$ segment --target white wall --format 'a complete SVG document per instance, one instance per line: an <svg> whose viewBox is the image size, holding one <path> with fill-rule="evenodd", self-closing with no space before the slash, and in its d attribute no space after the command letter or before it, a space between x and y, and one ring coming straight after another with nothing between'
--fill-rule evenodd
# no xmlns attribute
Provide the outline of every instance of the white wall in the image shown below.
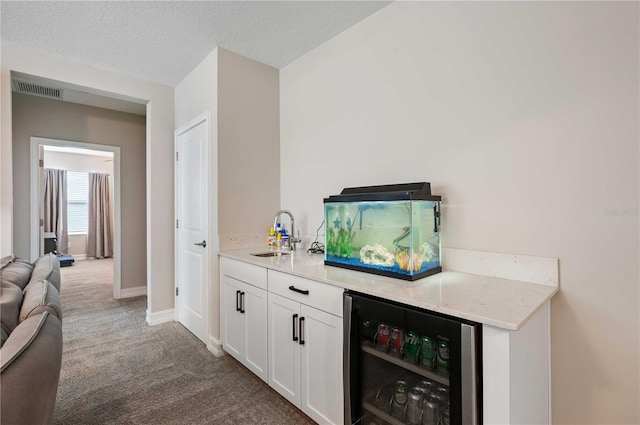
<svg viewBox="0 0 640 425"><path fill-rule="evenodd" d="M92 173L100 173L113 174L113 155L109 157L95 155L53 151L45 149L44 154L43 163L45 168L51 168L62 169L70 171Z"/></svg>
<svg viewBox="0 0 640 425"><path fill-rule="evenodd" d="M279 70L218 47L218 215L218 224L221 250L247 246L266 246L266 238L275 214L280 208L279 91ZM287 218L282 222L290 229Z"/></svg>
<svg viewBox="0 0 640 425"><path fill-rule="evenodd" d="M173 168L174 92L173 88L100 69L61 58L16 47L4 41L1 47L0 95L1 119L0 165L0 205L2 214L0 220L0 252L2 256L12 253L12 231L13 215L23 213L14 210L12 198L13 183L12 174L12 138L10 72L15 71L82 86L91 91L129 100L137 99L141 102L147 102L147 129L146 133L147 173L147 265L148 313L152 314L173 308L173 233L165 230L173 228Z"/></svg>
<svg viewBox="0 0 640 425"><path fill-rule="evenodd" d="M430 180L434 193L443 196L443 245L450 247L560 258L561 292L552 300L552 413L554 423L639 423L639 249L638 94L639 56L638 3L572 2L395 2L281 70L281 202L302 219L304 232L314 234L323 217L322 198L339 192L343 187Z"/></svg>
<svg viewBox="0 0 640 425"><path fill-rule="evenodd" d="M209 313L208 336L211 344L220 346L219 315L219 304L218 261L217 254L219 250L218 227L218 177L216 164L218 160L217 143L217 85L218 49L214 49L187 77L175 87L175 130L204 113L208 113L209 119L209 164L213 165L209 167L209 237L207 241L210 279L209 286Z"/></svg>

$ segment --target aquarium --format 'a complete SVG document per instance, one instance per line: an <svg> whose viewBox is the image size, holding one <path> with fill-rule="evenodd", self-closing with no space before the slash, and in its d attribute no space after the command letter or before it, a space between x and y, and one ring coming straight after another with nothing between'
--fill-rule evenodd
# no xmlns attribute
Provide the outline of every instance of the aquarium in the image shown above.
<svg viewBox="0 0 640 425"><path fill-rule="evenodd" d="M415 280L441 271L440 254L440 196L432 196L429 182L349 188L344 189L340 195L334 195L324 199L325 231L325 264L409 280Z"/></svg>

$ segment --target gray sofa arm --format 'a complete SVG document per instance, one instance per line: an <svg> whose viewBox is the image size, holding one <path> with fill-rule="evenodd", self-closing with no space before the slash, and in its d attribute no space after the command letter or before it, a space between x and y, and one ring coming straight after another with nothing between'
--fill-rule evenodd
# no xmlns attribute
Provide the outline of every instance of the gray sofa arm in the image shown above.
<svg viewBox="0 0 640 425"><path fill-rule="evenodd" d="M50 424L52 420L60 373L62 354L62 333L61 322L46 310L44 313L26 319L15 328L0 350L0 408L2 416L2 423L7 425L20 424Z"/></svg>

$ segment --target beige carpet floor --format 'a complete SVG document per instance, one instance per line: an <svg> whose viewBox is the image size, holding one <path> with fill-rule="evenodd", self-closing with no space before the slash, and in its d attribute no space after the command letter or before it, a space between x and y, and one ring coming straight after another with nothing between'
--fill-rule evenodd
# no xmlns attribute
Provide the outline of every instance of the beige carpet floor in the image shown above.
<svg viewBox="0 0 640 425"><path fill-rule="evenodd" d="M63 332L64 344L61 374L54 419L55 425L128 424L271 424L275 425L298 424L313 424L313 422L230 356L214 357L203 344L182 326L173 322L151 327L145 322L146 296L114 301L111 277L112 260L85 260L61 269L62 278L61 297L63 308Z"/></svg>

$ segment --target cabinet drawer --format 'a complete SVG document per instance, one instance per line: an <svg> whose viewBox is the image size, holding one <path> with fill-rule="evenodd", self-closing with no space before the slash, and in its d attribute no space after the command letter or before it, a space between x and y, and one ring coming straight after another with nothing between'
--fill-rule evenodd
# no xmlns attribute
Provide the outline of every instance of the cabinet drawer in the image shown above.
<svg viewBox="0 0 640 425"><path fill-rule="evenodd" d="M223 257L221 257L221 272L222 274L265 290L267 289L267 272L266 268Z"/></svg>
<svg viewBox="0 0 640 425"><path fill-rule="evenodd" d="M339 317L343 317L343 289L327 284L272 270L268 270L269 292L271 292L332 314ZM289 288L294 288L300 291L308 291L307 295Z"/></svg>

